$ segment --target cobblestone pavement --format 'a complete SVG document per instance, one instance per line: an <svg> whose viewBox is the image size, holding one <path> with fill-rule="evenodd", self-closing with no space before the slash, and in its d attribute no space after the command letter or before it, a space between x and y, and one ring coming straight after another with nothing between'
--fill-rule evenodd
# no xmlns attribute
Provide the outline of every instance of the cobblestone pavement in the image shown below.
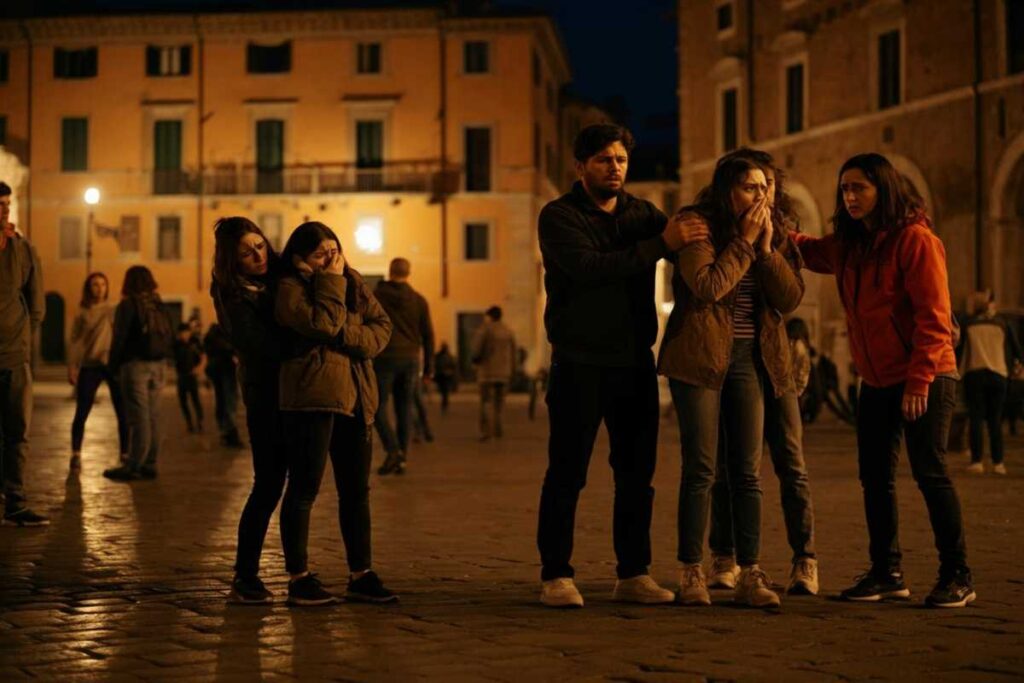
<svg viewBox="0 0 1024 683"><path fill-rule="evenodd" d="M263 574L278 601L271 608L226 606L237 522L251 475L247 451L221 451L212 435L187 435L171 394L164 396L166 430L158 480L127 485L105 481L100 473L117 455L110 402L98 405L88 423L82 473L68 479L68 431L73 409L66 386L43 384L38 389L28 481L31 503L54 520L48 529L0 528L0 680L260 680L606 680L610 681L904 679L983 681L1018 679L1024 674L1021 609L1024 586L1021 515L1024 510L1024 438L1009 440L1009 477L967 475L965 455L950 457L963 502L979 601L964 610L926 610L920 603L934 579L936 562L924 506L903 462L899 481L905 568L915 598L909 603L879 605L845 604L832 598L866 563L866 542L851 431L836 424L812 425L806 439L813 488L824 598L784 598L781 610L762 612L733 608L728 591L717 595L712 608L636 607L612 603L611 482L602 435L580 507L575 561L587 608L565 613L540 608L534 530L545 455L546 418L530 422L517 396L508 407L507 438L483 445L475 440L475 397L463 393L443 420L431 404L437 442L416 446L404 478L374 478L372 497L376 568L402 602L386 607L347 604L321 609L286 609L286 586L276 521L268 538ZM668 586L675 582L675 512L679 474L678 429L663 420L654 527L654 577ZM315 510L310 552L314 567L329 586L344 590L343 552L336 520L336 498L328 476ZM775 478L765 469L764 565L780 584L789 567Z"/></svg>

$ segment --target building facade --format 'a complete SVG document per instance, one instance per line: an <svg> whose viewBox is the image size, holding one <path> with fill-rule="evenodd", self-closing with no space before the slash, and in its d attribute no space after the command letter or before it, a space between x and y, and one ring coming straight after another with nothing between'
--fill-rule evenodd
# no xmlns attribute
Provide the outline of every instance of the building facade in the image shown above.
<svg viewBox="0 0 1024 683"><path fill-rule="evenodd" d="M830 230L829 219L835 208L838 169L849 156L873 150L886 155L915 186L925 200L947 252L954 309L962 309L967 296L975 289L991 287L1003 307L1024 308L1024 71L1024 2L1013 0L679 0L681 172L683 199L690 199L710 178L717 156L742 144L770 151L786 173L786 184L798 208L803 230L816 235ZM801 312L828 350L830 335L843 335L840 306L832 281L808 274L809 290Z"/></svg>
<svg viewBox="0 0 1024 683"><path fill-rule="evenodd" d="M543 294L535 226L540 207L558 193L552 163L560 144L557 93L570 77L565 51L549 17L461 17L420 9L74 17L0 21L0 144L29 171L17 186L20 227L40 251L49 309L42 341L44 359L56 361L87 271L105 271L115 293L128 266L141 262L152 269L173 315L210 322L214 313L208 294L216 218L242 214L256 221L279 250L294 227L306 220L322 221L337 231L350 262L372 280L383 277L390 259L402 255L413 262L412 284L428 298L438 340L457 348L468 370L468 340L488 306L500 304L517 336L536 361L546 356L541 313ZM89 206L83 198L87 188L99 189L99 201Z"/></svg>

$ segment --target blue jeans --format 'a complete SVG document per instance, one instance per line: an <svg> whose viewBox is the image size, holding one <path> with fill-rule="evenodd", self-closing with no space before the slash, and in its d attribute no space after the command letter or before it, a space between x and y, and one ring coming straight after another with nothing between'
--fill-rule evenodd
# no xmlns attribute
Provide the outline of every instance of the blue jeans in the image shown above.
<svg viewBox="0 0 1024 683"><path fill-rule="evenodd" d="M376 428L388 457L406 456L410 437L411 414L415 381L420 371L419 359L384 359L376 358L374 362L374 370L377 378L379 395L379 404L375 419ZM388 411L389 402L393 395L394 399L397 433L392 424Z"/></svg>
<svg viewBox="0 0 1024 683"><path fill-rule="evenodd" d="M127 467L136 470L142 467L155 468L160 442L159 413L160 393L165 381L165 365L163 361L154 361L132 360L124 364L120 369L120 378L126 418L130 435Z"/></svg>
<svg viewBox="0 0 1024 683"><path fill-rule="evenodd" d="M798 397L793 390L776 397L770 385L766 380L764 393L765 415L765 435L773 467L779 482L782 506L788 541L793 553L793 561L803 557L814 558L814 514L807 470L802 448L802 424ZM710 551L715 555L732 556L734 551L732 511L729 490L729 482L725 454L726 435L722 435L718 450L719 454L715 482L712 488L711 528L709 538Z"/></svg>
<svg viewBox="0 0 1024 683"><path fill-rule="evenodd" d="M699 563L702 559L718 451L720 418L724 431L729 435L725 449L738 564L746 567L759 562L762 495L759 474L764 421L763 379L755 340L734 340L729 365L722 389L716 390L672 380L670 386L679 422L683 467L678 514L678 560L686 564Z"/></svg>

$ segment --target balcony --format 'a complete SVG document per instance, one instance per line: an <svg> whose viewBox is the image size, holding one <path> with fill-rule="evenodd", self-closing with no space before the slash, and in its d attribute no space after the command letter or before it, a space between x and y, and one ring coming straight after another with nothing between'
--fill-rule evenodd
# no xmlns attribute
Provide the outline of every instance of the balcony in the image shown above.
<svg viewBox="0 0 1024 683"><path fill-rule="evenodd" d="M204 171L202 181L205 195L289 194L313 195L331 193L388 192L436 193L451 187L452 167L442 179L440 163L434 160L388 162L377 168L360 168L354 163L295 165L273 170L259 169L251 165L221 164ZM190 187L188 182L180 182L177 187Z"/></svg>

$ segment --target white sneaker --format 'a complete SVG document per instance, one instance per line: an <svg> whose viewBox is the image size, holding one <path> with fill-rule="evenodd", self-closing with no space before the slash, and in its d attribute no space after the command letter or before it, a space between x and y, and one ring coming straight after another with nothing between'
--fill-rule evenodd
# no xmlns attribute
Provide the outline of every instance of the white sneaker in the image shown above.
<svg viewBox="0 0 1024 683"><path fill-rule="evenodd" d="M647 604L663 604L675 602L675 594L670 590L662 588L654 581L650 575L645 574L627 579L620 579L616 581L612 597L614 601Z"/></svg>
<svg viewBox="0 0 1024 683"><path fill-rule="evenodd" d="M980 462L972 462L966 469L967 472L973 474L984 474L984 468L983 463L979 461Z"/></svg>
<svg viewBox="0 0 1024 683"><path fill-rule="evenodd" d="M681 604L695 606L707 606L712 604L709 595L702 566L697 562L696 564L684 564L680 571L679 590L678 599Z"/></svg>
<svg viewBox="0 0 1024 683"><path fill-rule="evenodd" d="M793 565L790 577L791 579L786 592L791 595L817 595L819 590L819 586L817 566L817 559L806 557L800 557Z"/></svg>
<svg viewBox="0 0 1024 683"><path fill-rule="evenodd" d="M994 465L993 466L993 473L999 475L1007 475L1007 469L1004 463L999 463Z"/></svg>
<svg viewBox="0 0 1024 683"><path fill-rule="evenodd" d="M548 607L565 608L580 608L584 606L584 601L571 578L558 578L542 582L541 603Z"/></svg>
<svg viewBox="0 0 1024 683"><path fill-rule="evenodd" d="M707 581L707 586L711 588L734 589L741 570L732 556L714 555L712 558L712 564L709 577Z"/></svg>
<svg viewBox="0 0 1024 683"><path fill-rule="evenodd" d="M766 573L756 565L742 568L735 590L734 600L739 604L759 608L778 607L781 603L779 596L770 587L771 583Z"/></svg>

